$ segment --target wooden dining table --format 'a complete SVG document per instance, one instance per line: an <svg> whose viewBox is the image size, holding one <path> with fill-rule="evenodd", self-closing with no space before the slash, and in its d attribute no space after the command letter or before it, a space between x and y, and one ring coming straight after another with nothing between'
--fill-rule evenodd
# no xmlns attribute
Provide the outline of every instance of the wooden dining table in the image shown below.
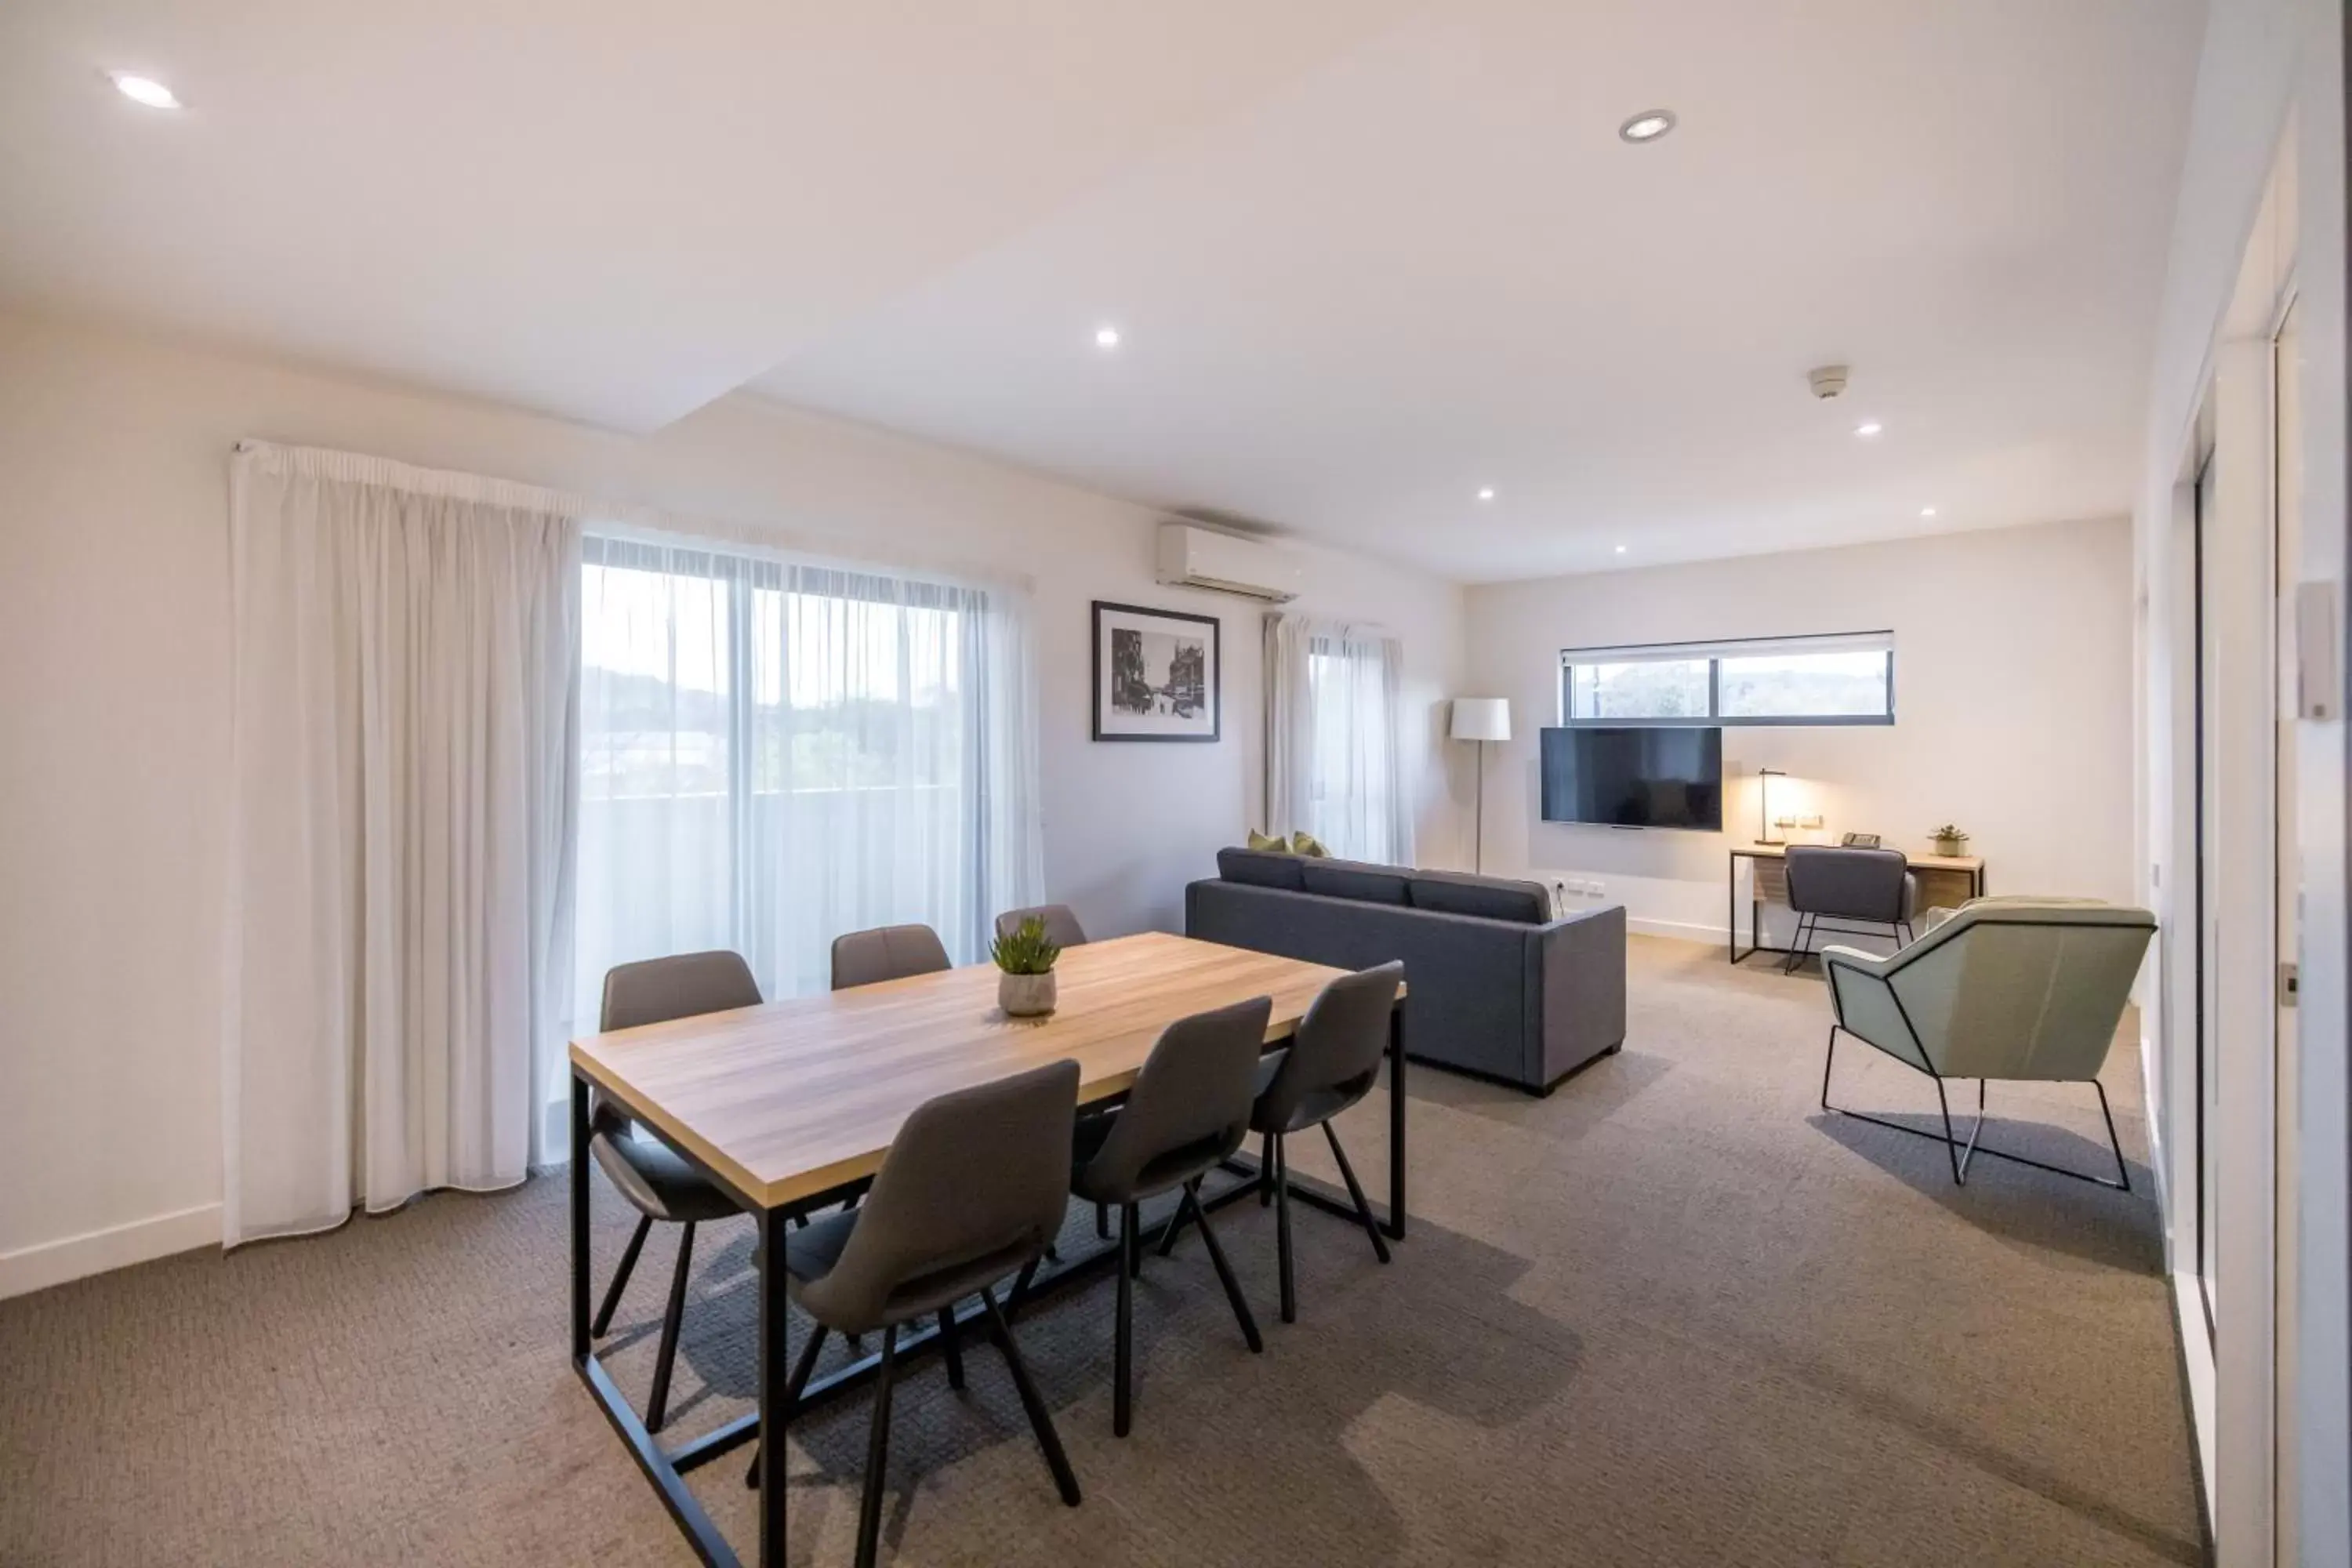
<svg viewBox="0 0 2352 1568"><path fill-rule="evenodd" d="M996 1007L997 969L981 964L583 1037L571 1044L572 1355L577 1372L703 1562L719 1565L740 1561L684 1481L685 1475L752 1439L783 1409L788 1311L781 1260L791 1217L856 1189L877 1170L907 1116L930 1098L1066 1058L1080 1064L1080 1105L1108 1105L1124 1097L1164 1026L1186 1016L1261 995L1272 998L1266 1048L1288 1039L1316 995L1344 970L1164 933L1147 933L1066 948L1057 964L1058 1008L1044 1019L1009 1018ZM649 1432L593 1351L591 1336L590 1103L592 1089L675 1151L753 1216L759 1237L757 1406L709 1433L667 1448ZM1405 1236L1404 1008L1401 988L1388 1039L1389 1188L1382 1229L1400 1240ZM785 1444L766 1442L760 1453L759 1563L767 1568L785 1560ZM1104 1271L1117 1253L1108 1247L1040 1274L1027 1294L1032 1300ZM866 1384L879 1363L871 1355L808 1385L794 1412ZM1212 1208L1257 1192L1263 1174L1253 1161L1228 1162L1236 1182L1203 1197ZM1357 1210L1346 1196L1294 1173L1292 1195L1354 1219ZM900 1339L900 1359L935 1346L935 1327Z"/></svg>

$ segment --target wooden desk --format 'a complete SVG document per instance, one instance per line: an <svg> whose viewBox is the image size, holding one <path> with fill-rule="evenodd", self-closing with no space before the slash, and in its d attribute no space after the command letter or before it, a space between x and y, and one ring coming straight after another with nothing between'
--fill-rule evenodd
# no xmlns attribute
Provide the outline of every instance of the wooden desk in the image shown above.
<svg viewBox="0 0 2352 1568"><path fill-rule="evenodd" d="M1080 1103L1110 1101L1126 1093L1163 1027L1179 1018L1263 994L1274 999L1266 1042L1287 1039L1319 991L1345 971L1158 932L1067 948L1058 963L1059 1008L1045 1020L1009 1020L996 1008L997 970L980 965L586 1037L572 1043L572 1319L573 1364L705 1563L738 1562L680 1476L754 1438L770 1414L782 1412L787 1327L779 1259L789 1215L874 1173L907 1116L933 1096L1067 1058L1081 1065ZM592 1351L590 1325L589 1096L592 1084L738 1201L757 1220L761 1246L758 1411L667 1452L651 1437ZM1386 1233L1402 1239L1405 1227L1404 1059L1401 993L1389 1037L1390 1178ZM784 1444L762 1445L760 1563L782 1563L785 1523ZM801 1406L869 1380L877 1356L809 1385ZM1031 1297L1097 1270L1116 1256L1109 1249L1033 1284ZM1293 1194L1354 1217L1353 1205L1294 1176ZM1256 1191L1256 1167L1236 1161L1244 1183L1205 1199L1213 1207ZM899 1356L932 1342L932 1331L901 1334Z"/></svg>
<svg viewBox="0 0 2352 1568"><path fill-rule="evenodd" d="M1730 963L1737 963L1759 951L1785 953L1789 949L1759 947L1761 906L1768 901L1785 902L1785 844L1749 844L1736 845L1728 851L1727 946ZM1908 869L1918 879L1920 908L1956 907L1970 899L1986 895L1986 864L1981 857L1906 856ZM1738 869L1743 858L1750 862L1750 944L1743 952L1738 943Z"/></svg>

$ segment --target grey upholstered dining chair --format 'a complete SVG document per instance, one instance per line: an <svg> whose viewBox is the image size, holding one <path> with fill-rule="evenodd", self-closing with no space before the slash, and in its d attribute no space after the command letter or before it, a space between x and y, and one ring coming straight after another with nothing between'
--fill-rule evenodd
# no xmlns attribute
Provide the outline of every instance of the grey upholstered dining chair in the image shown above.
<svg viewBox="0 0 2352 1568"><path fill-rule="evenodd" d="M1890 957L1832 945L1822 954L1836 1016L1828 1038L1821 1099L1822 1109L1945 1143L1956 1184L1964 1184L1970 1156L1979 1152L2126 1191L2128 1175L2099 1073L2110 1048L2157 921L2148 910L2091 901L2012 898L1974 900ZM2114 1181L1979 1144L1984 1119L1986 1080L2089 1082L2095 1089L2118 1173ZM1831 1105L1829 1095L1836 1040L1843 1032L1927 1075L1936 1083L1943 1134ZM1956 1078L1979 1080L1978 1120L1965 1144L1954 1135L1945 1080Z"/></svg>
<svg viewBox="0 0 2352 1568"><path fill-rule="evenodd" d="M1008 936L1027 919L1034 918L1042 921L1046 938L1058 947L1066 949L1084 944L1087 940L1087 933L1070 908L1064 904L1049 904L1005 911L995 918L995 932L1000 937Z"/></svg>
<svg viewBox="0 0 2352 1568"><path fill-rule="evenodd" d="M1140 1203L1173 1189L1181 1194L1160 1248L1167 1256L1183 1222L1195 1222L1250 1351L1263 1352L1263 1341L1242 1289L1198 1200L1201 1180L1237 1152L1247 1134L1271 1000L1259 997L1179 1020L1164 1028L1118 1111L1080 1121L1076 1134L1069 1189L1079 1197L1121 1208L1115 1335L1114 1432L1123 1437L1130 1429L1132 1374L1132 1281L1141 1264Z"/></svg>
<svg viewBox="0 0 2352 1568"><path fill-rule="evenodd" d="M901 924L843 934L834 941L831 950L831 990L838 990L950 969L949 955L936 932L923 924Z"/></svg>
<svg viewBox="0 0 2352 1568"><path fill-rule="evenodd" d="M1908 872L1906 858L1899 850L1792 844L1784 851L1788 904L1798 918L1798 930L1783 970L1790 973L1808 956L1821 920L1885 926L1903 942L1909 942L1917 896L1916 879Z"/></svg>
<svg viewBox="0 0 2352 1568"><path fill-rule="evenodd" d="M1265 1138L1260 1180L1276 1205L1281 1319L1296 1322L1295 1274L1291 1234L1286 1140L1290 1134L1320 1126L1379 1261L1390 1262L1388 1247L1330 1121L1367 1096L1375 1085L1388 1043L1391 1012L1403 974L1402 961L1393 961L1332 982L1311 1003L1286 1048L1266 1055L1260 1063L1250 1126Z"/></svg>
<svg viewBox="0 0 2352 1568"><path fill-rule="evenodd" d="M965 1381L954 1313L957 1303L976 1294L1064 1501L1077 1507L1081 1492L1046 1408L1023 1361L992 1286L1036 1261L1066 1213L1079 1067L1064 1059L1005 1079L936 1097L915 1109L899 1130L861 1208L826 1216L787 1237L783 1262L789 1296L815 1321L788 1379L783 1407L790 1414L804 1389L827 1331L853 1334L880 1331L883 1336L858 1527L856 1563L871 1568L877 1546L899 1329L929 1317L938 1319L950 1385L961 1388ZM757 1460L747 1479L757 1485Z"/></svg>
<svg viewBox="0 0 2352 1568"><path fill-rule="evenodd" d="M607 1176L641 1215L591 1327L595 1338L604 1336L652 1226L656 1220L683 1226L657 1353L645 1426L655 1433L663 1427L698 1225L739 1213L733 1201L664 1143L635 1136L626 1114L599 1096L593 1105L590 1152ZM755 979L740 955L722 950L653 959L615 966L605 976L599 1028L606 1032L758 1005L763 1001Z"/></svg>

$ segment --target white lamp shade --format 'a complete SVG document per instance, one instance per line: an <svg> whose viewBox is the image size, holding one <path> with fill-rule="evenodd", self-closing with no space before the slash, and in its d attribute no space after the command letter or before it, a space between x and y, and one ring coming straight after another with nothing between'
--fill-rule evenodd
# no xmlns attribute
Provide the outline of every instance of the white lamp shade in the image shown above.
<svg viewBox="0 0 2352 1568"><path fill-rule="evenodd" d="M1450 735L1452 739L1482 742L1507 742L1510 738L1508 700L1497 698L1457 698L1453 700Z"/></svg>

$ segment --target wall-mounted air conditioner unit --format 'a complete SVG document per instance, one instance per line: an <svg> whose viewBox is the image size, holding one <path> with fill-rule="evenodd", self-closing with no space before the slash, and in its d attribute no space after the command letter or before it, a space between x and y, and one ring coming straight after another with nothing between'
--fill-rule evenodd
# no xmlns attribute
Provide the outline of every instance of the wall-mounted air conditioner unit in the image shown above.
<svg viewBox="0 0 2352 1568"><path fill-rule="evenodd" d="M1163 522L1157 535L1157 581L1162 584L1197 587L1276 603L1296 599L1301 589L1304 570L1297 557L1282 547L1179 522Z"/></svg>

